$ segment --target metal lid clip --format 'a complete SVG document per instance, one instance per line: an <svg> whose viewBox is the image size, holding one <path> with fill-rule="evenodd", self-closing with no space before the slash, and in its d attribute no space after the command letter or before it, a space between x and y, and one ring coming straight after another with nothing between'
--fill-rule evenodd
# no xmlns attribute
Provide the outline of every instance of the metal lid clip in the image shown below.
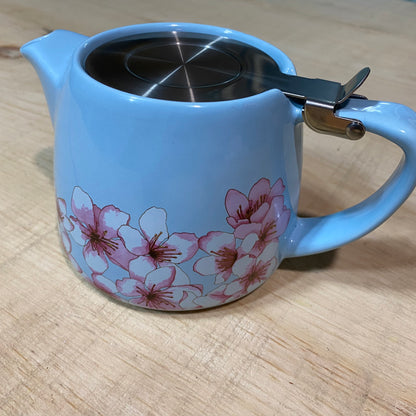
<svg viewBox="0 0 416 416"><path fill-rule="evenodd" d="M320 133L329 134L353 140L357 140L364 136L365 132L365 128L361 121L347 118L340 117L335 114L336 108L349 98L358 98L367 99L364 96L353 94L355 90L359 88L368 76L371 70L367 67L361 70L349 81L343 85L339 83L320 79L312 79L295 76L285 76L284 88L281 89L287 97L291 98L300 99L304 101L303 113L304 121L311 129Z"/></svg>

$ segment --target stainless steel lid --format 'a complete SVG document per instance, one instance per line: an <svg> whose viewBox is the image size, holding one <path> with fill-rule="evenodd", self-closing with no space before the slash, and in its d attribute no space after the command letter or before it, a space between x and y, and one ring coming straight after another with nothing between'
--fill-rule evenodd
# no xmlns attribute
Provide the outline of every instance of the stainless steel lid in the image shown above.
<svg viewBox="0 0 416 416"><path fill-rule="evenodd" d="M87 57L85 67L88 74L97 80L111 87L130 93L143 96L174 101L202 102L231 100L258 94L270 88L269 77L281 71L275 61L258 49L236 41L211 35L182 32L157 32L128 38L118 39L100 46Z"/></svg>
<svg viewBox="0 0 416 416"><path fill-rule="evenodd" d="M307 124L317 131L339 135L354 139L361 137L366 132L361 123L355 120L345 120L335 116L335 109L351 96L369 74L369 69L365 68L358 73L346 84L319 79L311 79L282 73L277 63L267 54L252 46L233 39L198 33L170 31L140 34L123 38L115 39L96 48L87 56L84 66L87 73L93 78L110 87L136 95L164 100L188 102L206 102L231 100L251 96L273 88L281 90L287 97L298 101L304 105L304 117Z"/></svg>

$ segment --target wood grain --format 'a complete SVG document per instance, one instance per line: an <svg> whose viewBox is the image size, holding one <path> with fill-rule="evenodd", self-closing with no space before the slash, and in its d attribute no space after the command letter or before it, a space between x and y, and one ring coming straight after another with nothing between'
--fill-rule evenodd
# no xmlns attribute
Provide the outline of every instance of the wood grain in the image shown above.
<svg viewBox="0 0 416 416"><path fill-rule="evenodd" d="M155 21L189 21L225 26L244 31L276 44L293 59L300 75L345 81L360 67L369 65L374 71L360 91L371 98L400 102L416 109L415 41L416 37L416 4L402 0L337 1L278 0L181 1L85 0L0 0L0 415L170 415L308 415L416 416L416 198L415 193L389 221L365 238L330 253L285 261L274 277L250 296L222 308L196 313L171 314L128 308L101 294L72 272L62 254L57 238L53 181L53 133L42 91L34 70L17 52L21 44L59 27L91 35L113 27ZM369 195L388 177L401 156L396 146L370 134L357 143L322 136L305 129L305 157L300 212L310 215L326 214L349 206Z"/></svg>

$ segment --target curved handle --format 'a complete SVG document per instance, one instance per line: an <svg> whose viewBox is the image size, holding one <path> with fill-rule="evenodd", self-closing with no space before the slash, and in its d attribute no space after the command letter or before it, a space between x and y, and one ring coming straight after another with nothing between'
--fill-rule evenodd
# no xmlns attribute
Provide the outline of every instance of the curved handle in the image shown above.
<svg viewBox="0 0 416 416"><path fill-rule="evenodd" d="M416 183L416 113L404 105L392 103L355 99L350 99L345 107L336 112L340 116L361 120L368 131L382 136L401 147L405 153L395 171L382 187L369 197L357 205L339 212L326 216L310 218L298 218L294 230L289 239L287 249L284 257L292 257L309 255L333 249L353 241L370 232L391 216L407 198L415 187Z"/></svg>

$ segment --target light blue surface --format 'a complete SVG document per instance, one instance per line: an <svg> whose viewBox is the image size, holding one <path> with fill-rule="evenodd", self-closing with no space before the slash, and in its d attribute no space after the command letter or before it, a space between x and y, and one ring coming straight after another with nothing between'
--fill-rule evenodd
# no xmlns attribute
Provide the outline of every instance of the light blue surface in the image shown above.
<svg viewBox="0 0 416 416"><path fill-rule="evenodd" d="M352 100L340 111L341 115L362 120L368 130L386 137L402 147L406 156L387 184L367 200L353 208L323 218L301 219L296 216L299 193L302 152L301 110L276 89L243 99L222 102L192 103L166 101L137 96L113 89L97 82L86 74L82 65L89 52L108 40L135 33L173 30L206 33L235 39L257 47L274 58L283 72L295 74L293 64L280 50L258 39L232 30L208 26L179 23L164 23L132 26L102 33L91 38L65 31L57 31L22 46L22 52L34 65L42 82L56 134L55 157L55 182L57 197L65 201L70 216L72 195L76 186L87 193L99 208L112 204L130 216L130 226L137 229L140 216L152 206L166 210L169 233L180 232L194 233L198 238L213 230L232 234L233 230L227 223L226 198L228 190L235 189L247 196L254 184L264 177L273 185L280 177L285 185L284 204L291 211L289 224L280 239L274 262L278 264L285 257L305 255L335 248L368 233L392 214L409 195L416 183L416 116L410 109L397 104ZM214 298L207 300L206 294L223 287L211 276L203 276L193 271L193 262L184 263L180 266L192 285L203 285L203 301L196 303L182 302L182 309L215 306L224 302ZM130 298L115 292L114 283L128 275L128 270L115 267L111 264L104 274L112 295L128 302ZM72 241L70 255L81 268L88 279L92 277L81 248ZM229 302L255 289L258 285L225 300ZM200 249L192 259L196 260L207 254ZM238 281L237 276L232 276L228 282Z"/></svg>
<svg viewBox="0 0 416 416"><path fill-rule="evenodd" d="M357 239L373 230L393 214L412 192L416 183L416 112L403 105L394 103L355 99L350 99L345 107L338 111L339 116L361 120L368 131L384 137L401 147L404 153L403 157L395 171L382 187L370 197L353 207L325 217L299 219L296 228L291 237L291 242L287 248L286 256L291 257L307 255L330 250Z"/></svg>

